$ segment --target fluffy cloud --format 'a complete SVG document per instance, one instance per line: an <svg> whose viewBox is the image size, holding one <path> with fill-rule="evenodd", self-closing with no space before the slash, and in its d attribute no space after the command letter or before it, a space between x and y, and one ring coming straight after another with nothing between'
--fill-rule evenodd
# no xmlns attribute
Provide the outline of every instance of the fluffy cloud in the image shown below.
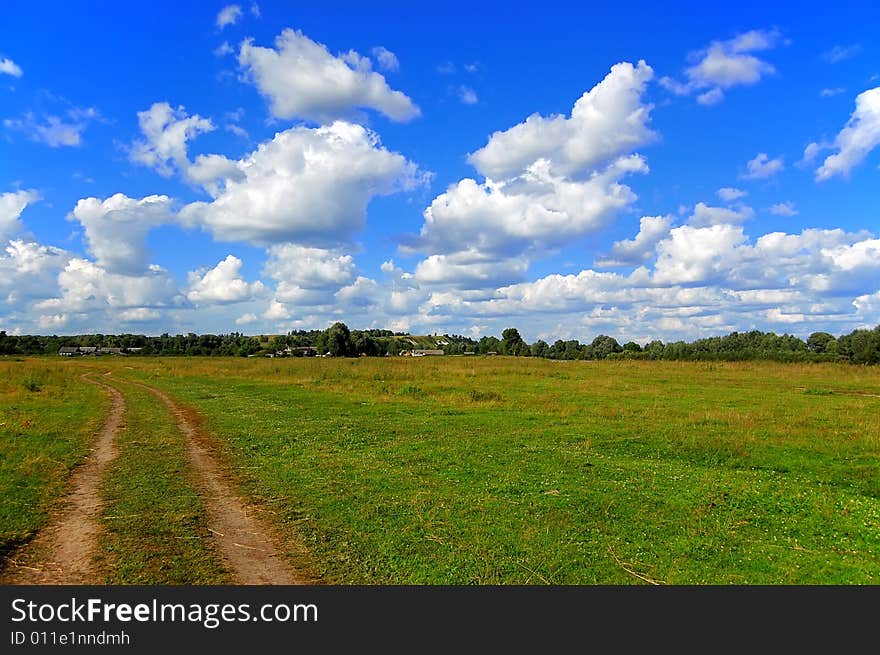
<svg viewBox="0 0 880 655"><path fill-rule="evenodd" d="M862 162L873 149L880 145L880 86L859 94L856 99L856 107L846 124L829 147L838 151L827 157L815 173L816 181L825 181L837 175L848 176L853 168ZM824 148L821 144L811 143L804 152L804 161L809 162Z"/></svg>
<svg viewBox="0 0 880 655"><path fill-rule="evenodd" d="M412 188L424 181L414 164L382 147L376 134L361 126L338 121L328 126L317 128L295 127L279 133L232 166L222 161L213 162L225 177L213 186L217 195L212 202L194 202L181 211L183 219L205 226L219 239L234 241L242 240L261 245L283 242L294 242L324 246L348 241L364 224L367 204L372 197ZM196 170L203 169L198 160Z"/></svg>
<svg viewBox="0 0 880 655"><path fill-rule="evenodd" d="M770 207L770 213L774 215L791 217L796 215L799 213L791 201L784 202L775 204Z"/></svg>
<svg viewBox="0 0 880 655"><path fill-rule="evenodd" d="M606 224L612 214L635 201L635 194L626 186L619 183L620 178L634 172L647 172L647 166L639 156L620 158L604 170L594 173L585 181L575 181L552 174L550 163L544 160L533 164L520 177L500 182L486 181L482 185L471 179L465 179L451 186L424 211L425 222L421 230L419 248L449 253L471 249L499 256L506 256L536 248L547 248L561 245L572 238L595 231Z"/></svg>
<svg viewBox="0 0 880 655"><path fill-rule="evenodd" d="M8 192L0 194L0 243L21 231L24 228L19 220L20 215L27 206L39 199L39 194L34 190L22 190L14 192Z"/></svg>
<svg viewBox="0 0 880 655"><path fill-rule="evenodd" d="M186 169L185 174L187 179L204 187L212 196L216 197L221 194L226 180L231 180L239 182L245 179L245 175L239 167L238 162L229 159L222 155L211 154L197 156L195 162Z"/></svg>
<svg viewBox="0 0 880 655"><path fill-rule="evenodd" d="M381 46L372 48L371 53L381 69L388 72L394 72L398 71L400 66L398 59L394 53L386 48Z"/></svg>
<svg viewBox="0 0 880 655"><path fill-rule="evenodd" d="M586 270L574 275L548 275L537 280L504 286L481 295L449 289L429 294L410 321L422 325L453 320L457 326L479 323L497 332L519 316L528 316L528 330L555 338L604 332L627 338L688 338L751 328L811 331L818 329L842 331L877 314L877 280L880 273L880 241L865 233L852 234L837 230L805 230L798 234L770 233L751 241L739 225L718 224L706 227L682 226L670 229L656 245L657 261L652 270L642 265L627 275Z"/></svg>
<svg viewBox="0 0 880 655"><path fill-rule="evenodd" d="M765 179L781 172L784 168L784 162L782 157L770 159L767 153L761 152L754 158L747 162L747 172L742 177L745 179Z"/></svg>
<svg viewBox="0 0 880 655"><path fill-rule="evenodd" d="M378 284L373 280L363 276L358 276L353 283L342 288L334 294L334 298L335 302L346 308L355 308L366 309L375 306L378 300L377 298Z"/></svg>
<svg viewBox="0 0 880 655"><path fill-rule="evenodd" d="M263 293L265 289L264 285L259 281L248 283L240 275L242 261L233 255L229 255L213 268L208 270L193 271L188 274L189 284L188 299L196 305L233 303L248 300Z"/></svg>
<svg viewBox="0 0 880 655"><path fill-rule="evenodd" d="M349 118L359 109L373 109L396 121L407 121L419 115L420 109L402 92L391 89L382 75L373 71L370 60L352 51L334 57L324 45L313 41L298 30L286 29L276 39L275 48L258 47L247 41L242 43L238 59L261 93L269 99L271 112L275 117L287 119L300 118L321 123L338 118Z"/></svg>
<svg viewBox="0 0 880 655"><path fill-rule="evenodd" d="M645 216L640 219L640 230L634 239L615 241L608 256L597 261L596 265L602 267L626 266L636 264L642 264L650 260L653 256L655 247L660 240L669 233L672 223L671 216Z"/></svg>
<svg viewBox="0 0 880 655"><path fill-rule="evenodd" d="M718 189L717 194L720 199L726 202L732 202L748 195L746 191L741 190L737 188L728 187L725 187Z"/></svg>
<svg viewBox="0 0 880 655"><path fill-rule="evenodd" d="M780 35L777 31L753 30L724 41L713 41L706 49L690 53L688 58L695 63L684 70L686 81L681 82L669 77L662 77L660 84L677 95L689 95L695 92L700 92L697 99L700 104L711 105L723 100L725 90L735 86L757 84L763 77L775 73L775 67L751 53L772 49L780 42Z"/></svg>
<svg viewBox="0 0 880 655"><path fill-rule="evenodd" d="M703 227L687 225L672 229L669 238L659 243L657 247L658 255L653 277L656 282L662 284L692 284L702 282L713 282L727 273L733 260L736 247L747 240L741 226L716 224Z"/></svg>
<svg viewBox="0 0 880 655"><path fill-rule="evenodd" d="M141 131L145 138L134 142L129 153L131 161L154 169L163 177L170 177L176 169L185 173L190 165L187 156L187 142L199 134L212 131L215 127L211 120L198 115L188 116L184 107L172 108L166 101L153 104L148 110L138 112L138 120Z"/></svg>
<svg viewBox="0 0 880 655"><path fill-rule="evenodd" d="M475 291L522 280L532 258L604 227L617 212L631 205L637 197L622 181L625 176L648 171L644 158L629 151L656 138L648 126L651 106L642 104L641 97L653 71L644 61L635 66L629 63L616 64L603 80L577 100L570 117L533 115L513 128L492 134L486 146L470 155L469 160L486 179L482 182L467 178L449 186L424 212L424 222L419 235L404 245L404 251L423 252L428 257L417 265L414 278L423 284L452 285Z"/></svg>
<svg viewBox="0 0 880 655"><path fill-rule="evenodd" d="M48 114L38 116L32 112L25 113L21 119L4 119L4 126L8 129L12 129L24 132L33 140L55 148L64 146L75 147L82 145L82 136L91 121L102 118L96 108L80 108L72 107L63 116Z"/></svg>
<svg viewBox="0 0 880 655"><path fill-rule="evenodd" d="M262 316L265 319L272 321L282 320L291 318L291 314L284 304L278 301L273 299L267 309Z"/></svg>
<svg viewBox="0 0 880 655"><path fill-rule="evenodd" d="M321 305L331 303L333 294L354 281L356 269L352 256L339 251L307 247L289 243L270 246L268 250L269 256L262 272L277 282L275 298L283 302L303 305L312 303Z"/></svg>
<svg viewBox="0 0 880 655"><path fill-rule="evenodd" d="M222 29L229 25L235 24L242 16L243 12L240 6L235 4L226 6L219 11L216 18L216 26L220 29Z"/></svg>
<svg viewBox="0 0 880 655"><path fill-rule="evenodd" d="M179 294L176 284L167 271L153 264L143 273L136 275L112 273L93 262L79 258L71 258L58 276L60 296L35 303L35 309L50 314L64 314L102 312L111 313L114 321L119 312L130 309L181 306L185 301Z"/></svg>
<svg viewBox="0 0 880 655"><path fill-rule="evenodd" d="M137 323L154 321L158 319L162 316L162 312L158 310L142 307L125 310L119 313L119 317L122 321L130 323Z"/></svg>
<svg viewBox="0 0 880 655"><path fill-rule="evenodd" d="M27 301L52 297L57 293L57 275L67 264L71 257L69 253L61 249L18 239L8 242L0 255L0 302L5 302L9 308L23 306Z"/></svg>
<svg viewBox="0 0 880 655"><path fill-rule="evenodd" d="M22 77L23 73L22 69L12 60L8 58L0 59L0 73L9 75L18 78Z"/></svg>
<svg viewBox="0 0 880 655"><path fill-rule="evenodd" d="M166 196L154 195L135 200L120 193L103 200L92 197L79 200L68 220L78 220L84 228L90 251L100 266L111 272L131 274L142 272L147 267L148 255L145 245L147 234L152 228L174 221L171 199Z"/></svg>
<svg viewBox="0 0 880 655"><path fill-rule="evenodd" d="M490 179L503 179L517 175L540 159L551 161L551 171L556 175L570 175L592 168L597 168L620 155L651 142L657 137L648 126L652 105L642 104L642 95L654 72L643 60L635 66L626 62L615 65L604 79L575 102L569 119L559 115L548 117L532 114L524 122L504 131L495 132L489 139L487 145L469 156L469 161L481 174Z"/></svg>
<svg viewBox="0 0 880 655"><path fill-rule="evenodd" d="M449 254L434 254L419 262L416 268L414 278L417 282L432 285L451 285L469 288L491 288L522 279L529 266L529 260L523 256L499 258L474 249L470 249Z"/></svg>
<svg viewBox="0 0 880 655"><path fill-rule="evenodd" d="M694 227L705 227L724 224L739 224L748 220L754 216L753 210L749 207L742 205L735 209L710 206L700 202L695 206L693 214L688 218L688 224Z"/></svg>

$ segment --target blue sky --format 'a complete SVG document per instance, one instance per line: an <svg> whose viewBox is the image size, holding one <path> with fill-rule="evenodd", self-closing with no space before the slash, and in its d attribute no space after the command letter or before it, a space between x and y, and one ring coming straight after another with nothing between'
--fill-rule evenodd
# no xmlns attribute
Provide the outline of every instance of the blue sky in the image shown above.
<svg viewBox="0 0 880 655"><path fill-rule="evenodd" d="M600 333L646 342L758 329L806 335L819 329L838 334L880 323L880 223L877 216L880 131L879 9L874 3L749 4L710 9L706 3L522 6L505 3L249 3L31 3L5 2L0 30L0 326L11 333L159 332L275 333L345 321L352 327L484 335L516 325L527 339L591 338Z"/></svg>

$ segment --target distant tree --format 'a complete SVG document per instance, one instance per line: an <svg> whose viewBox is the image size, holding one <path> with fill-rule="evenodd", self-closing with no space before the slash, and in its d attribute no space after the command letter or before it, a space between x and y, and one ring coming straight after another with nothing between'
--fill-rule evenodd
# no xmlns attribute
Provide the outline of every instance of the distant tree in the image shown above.
<svg viewBox="0 0 880 655"><path fill-rule="evenodd" d="M828 352L832 342L836 342L836 338L832 335L826 332L813 332L808 338L806 343L810 351L819 354Z"/></svg>
<svg viewBox="0 0 880 655"><path fill-rule="evenodd" d="M659 359L663 356L664 345L662 341L658 340L654 340L645 345L644 352L652 359Z"/></svg>
<svg viewBox="0 0 880 655"><path fill-rule="evenodd" d="M491 352L500 352L500 348L501 344L500 340L493 336L483 336L478 343L476 352L483 354Z"/></svg>
<svg viewBox="0 0 880 655"><path fill-rule="evenodd" d="M375 356L379 354L379 346L376 340L368 333L360 331L356 331L351 333L351 339L354 353L369 356ZM384 349L382 354L384 354Z"/></svg>
<svg viewBox="0 0 880 655"><path fill-rule="evenodd" d="M531 347L531 353L533 357L539 357L544 358L549 357L550 353L550 347L545 341L538 339Z"/></svg>
<svg viewBox="0 0 880 655"><path fill-rule="evenodd" d="M614 338L606 335L598 335L593 341L591 345L595 353L596 358L603 359L614 353L622 352L622 348Z"/></svg>
<svg viewBox="0 0 880 655"><path fill-rule="evenodd" d="M530 354L529 348L516 328L507 328L502 333L502 338L500 346L500 350L501 354L518 356Z"/></svg>
<svg viewBox="0 0 880 655"><path fill-rule="evenodd" d="M567 340L564 342L563 355L563 359L571 360L582 359L581 346L578 340L574 339L572 340Z"/></svg>
<svg viewBox="0 0 880 655"><path fill-rule="evenodd" d="M565 340L557 339L550 348L549 357L553 359L564 359L565 353Z"/></svg>
<svg viewBox="0 0 880 655"><path fill-rule="evenodd" d="M631 341L624 344L623 349L624 352L643 352L641 345L635 342Z"/></svg>
<svg viewBox="0 0 880 655"><path fill-rule="evenodd" d="M317 349L320 354L324 354L329 352L332 356L341 357L348 356L356 354L349 329L343 322L336 322L319 335L316 345Z"/></svg>

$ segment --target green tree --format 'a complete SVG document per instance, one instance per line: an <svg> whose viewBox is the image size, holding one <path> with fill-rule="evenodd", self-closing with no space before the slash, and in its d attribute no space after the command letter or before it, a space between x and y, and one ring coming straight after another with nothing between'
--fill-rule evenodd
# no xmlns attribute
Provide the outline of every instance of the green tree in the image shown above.
<svg viewBox="0 0 880 655"><path fill-rule="evenodd" d="M527 345L516 328L507 328L502 333L502 338L500 348L501 354L518 356L523 355L530 354L529 349Z"/></svg>
<svg viewBox="0 0 880 655"><path fill-rule="evenodd" d="M538 339L531 347L531 353L533 357L539 357L544 358L549 357L550 353L550 347L545 341Z"/></svg>
<svg viewBox="0 0 880 655"><path fill-rule="evenodd" d="M596 358L603 359L614 353L619 353L623 350L616 340L612 337L604 335L598 335L593 341L591 345L595 353Z"/></svg>
<svg viewBox="0 0 880 655"><path fill-rule="evenodd" d="M826 332L813 332L808 338L806 343L810 351L819 354L826 353L832 348L831 343L836 342L836 338L832 335Z"/></svg>
<svg viewBox="0 0 880 655"><path fill-rule="evenodd" d="M319 335L316 344L319 354L331 353L329 354L336 357L342 357L356 354L349 329L343 322L336 322Z"/></svg>

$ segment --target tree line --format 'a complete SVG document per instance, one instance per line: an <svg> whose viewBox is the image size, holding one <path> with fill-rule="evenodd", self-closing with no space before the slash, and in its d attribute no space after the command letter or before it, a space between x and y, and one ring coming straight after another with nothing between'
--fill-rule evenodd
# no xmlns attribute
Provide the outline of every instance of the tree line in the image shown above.
<svg viewBox="0 0 880 655"><path fill-rule="evenodd" d="M858 364L880 364L880 325L872 329L858 329L838 337L826 332L813 332L806 340L793 335L759 331L739 332L687 342L654 340L643 346L631 340L621 345L614 337L602 334L587 342L558 339L551 344L543 340L527 343L516 328L505 328L500 337L486 336L479 339L458 335L415 337L407 333L376 329L352 330L340 321L323 330L296 330L283 335L249 336L235 332L227 334L186 334L151 336L132 334L109 335L97 334L66 336L10 335L0 330L0 355L56 354L62 347L78 346L122 349L127 354L177 356L302 356L317 354L344 357L400 355L416 348L412 340L431 341L431 349L439 349L448 355L499 355L533 357L561 360L593 360L617 358L659 360L724 360L729 361L768 360L788 362L809 361L840 361Z"/></svg>

